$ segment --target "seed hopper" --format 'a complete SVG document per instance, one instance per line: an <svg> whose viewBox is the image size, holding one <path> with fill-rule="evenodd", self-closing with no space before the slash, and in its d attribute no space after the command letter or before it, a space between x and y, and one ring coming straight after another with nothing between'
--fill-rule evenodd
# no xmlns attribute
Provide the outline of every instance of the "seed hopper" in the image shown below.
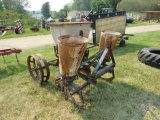
<svg viewBox="0 0 160 120"><path fill-rule="evenodd" d="M82 93L84 88L91 84L95 85L97 82L97 78L99 78L106 73L111 73L112 76L109 78L105 78L111 82L115 77L114 72L115 63L114 56L112 52L121 34L120 32L107 31L101 32L99 44L91 44L88 39L89 35L90 29L92 22L52 22L54 23L49 23L54 43L54 47L55 55L57 58L51 61L47 61L41 54L29 55L27 59L28 69L33 80L40 84L48 80L50 76L50 71L49 67L51 66L55 67L59 67L58 73L58 77L54 81L56 87L62 92L62 96L67 100L70 100L77 105L83 105L84 102ZM93 55L89 57L89 49L96 46L98 46L97 52Z"/></svg>

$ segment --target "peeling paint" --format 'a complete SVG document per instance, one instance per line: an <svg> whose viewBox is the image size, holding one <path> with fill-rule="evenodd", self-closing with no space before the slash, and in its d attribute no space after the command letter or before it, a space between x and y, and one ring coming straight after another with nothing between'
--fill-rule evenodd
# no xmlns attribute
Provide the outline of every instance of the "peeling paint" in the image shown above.
<svg viewBox="0 0 160 120"><path fill-rule="evenodd" d="M65 77L71 77L76 75L79 67L81 63L85 50L87 46L88 41L89 41L88 39L84 37L75 36L65 35L64 35L60 37L59 38L58 48L59 52L59 70L61 75Z"/></svg>
<svg viewBox="0 0 160 120"><path fill-rule="evenodd" d="M81 50L81 46L76 48L75 49L75 50L73 54L73 59L74 59L71 67L69 71L71 71L69 73L71 74L68 76L74 76L76 73L79 66L77 66L79 55L78 54Z"/></svg>

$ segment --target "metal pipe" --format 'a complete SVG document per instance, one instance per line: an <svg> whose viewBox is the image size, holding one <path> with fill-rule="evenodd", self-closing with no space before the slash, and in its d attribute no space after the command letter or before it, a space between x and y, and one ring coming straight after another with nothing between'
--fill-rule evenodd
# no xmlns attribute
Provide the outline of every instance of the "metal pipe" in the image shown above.
<svg viewBox="0 0 160 120"><path fill-rule="evenodd" d="M107 72L113 67L114 67L114 65L116 64L112 63L108 65L102 69L97 72L94 79L97 79L98 78Z"/></svg>
<svg viewBox="0 0 160 120"><path fill-rule="evenodd" d="M87 82L84 84L80 87L79 87L73 91L69 93L71 94L69 95L73 95L78 92L84 88L88 85L91 84Z"/></svg>

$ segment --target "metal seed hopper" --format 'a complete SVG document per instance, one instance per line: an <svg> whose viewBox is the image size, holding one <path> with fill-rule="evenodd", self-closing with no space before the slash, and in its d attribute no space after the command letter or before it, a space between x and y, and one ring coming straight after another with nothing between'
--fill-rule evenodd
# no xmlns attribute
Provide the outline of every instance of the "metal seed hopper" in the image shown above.
<svg viewBox="0 0 160 120"><path fill-rule="evenodd" d="M28 67L30 74L34 81L41 84L49 79L50 73L49 66L58 66L60 71L56 71L60 74L54 81L57 88L61 91L63 96L66 100L70 100L77 105L83 105L84 102L82 93L84 88L91 84L95 85L97 82L97 78L99 78L106 73L111 73L113 77L106 79L110 81L115 78L114 72L115 62L114 57L112 52L118 40L121 35L122 34L118 32L108 31L101 32L99 46L97 50L93 56L89 56L89 49L95 45L88 47L89 42L88 38L92 22L57 22L49 24L51 29L52 37L53 37L54 45L55 56L57 56L57 59L51 61L47 61L41 54L32 55L28 56L27 63L28 63Z"/></svg>

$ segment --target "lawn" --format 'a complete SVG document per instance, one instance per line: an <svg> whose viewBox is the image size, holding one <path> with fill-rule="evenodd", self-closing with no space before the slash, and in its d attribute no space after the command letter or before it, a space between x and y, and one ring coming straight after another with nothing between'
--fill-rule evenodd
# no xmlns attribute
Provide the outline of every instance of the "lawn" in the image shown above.
<svg viewBox="0 0 160 120"><path fill-rule="evenodd" d="M135 21L132 23L127 23L127 26L125 27L133 27L140 26L153 25L159 24L160 23L156 23L154 20L150 20L150 22L148 21L142 22L144 21Z"/></svg>
<svg viewBox="0 0 160 120"><path fill-rule="evenodd" d="M15 34L15 31L14 30L10 30L3 36L0 35L0 39L14 38L21 37L33 36L42 35L51 34L50 30L47 31L47 30L43 28L39 28L41 29L37 32L33 32L29 29L32 27L26 26L28 27L24 27L24 33L22 34ZM151 20L150 24L149 22L144 22L140 21L131 23L128 23L126 27L131 27L140 26L153 25L160 24L158 23L157 23L152 20Z"/></svg>
<svg viewBox="0 0 160 120"><path fill-rule="evenodd" d="M47 30L43 28L39 28L41 29L37 32L33 32L29 29L32 27L25 27L24 30L25 31L21 34L16 34L14 30L10 30L3 36L0 35L0 39L13 38L23 37L32 36L42 35L51 34L50 30Z"/></svg>
<svg viewBox="0 0 160 120"><path fill-rule="evenodd" d="M99 78L97 85L89 85L86 89L90 94L84 94L84 99L87 104L83 107L78 107L74 105L69 101L65 101L61 95L60 91L54 86L54 80L57 76L58 68L50 66L51 76L48 82L43 85L40 85L33 81L30 76L27 67L27 62L26 62L28 55L40 53L47 59L47 61L55 59L52 45L45 46L32 49L27 49L22 51L22 53L18 55L21 65L17 65L15 57L13 54L6 57L7 65L3 64L3 60L1 56L0 63L0 119L3 120L158 120L160 117L160 79L159 69L154 68L146 65L138 61L137 56L138 51L143 48L148 47L160 47L160 35L158 30L153 32L148 32L136 34L128 39L125 47L121 47L117 44L114 50L114 54L116 62L115 73L115 78L111 84ZM90 49L90 53L93 54L97 51L97 47ZM108 77L109 73L107 73L102 77Z"/></svg>

